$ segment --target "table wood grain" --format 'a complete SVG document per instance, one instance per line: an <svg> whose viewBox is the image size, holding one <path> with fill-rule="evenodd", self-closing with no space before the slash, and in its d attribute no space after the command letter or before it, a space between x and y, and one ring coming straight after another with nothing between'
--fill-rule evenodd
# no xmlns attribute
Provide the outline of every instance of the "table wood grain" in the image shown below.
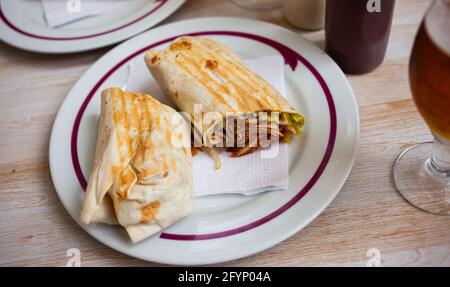
<svg viewBox="0 0 450 287"><path fill-rule="evenodd" d="M384 63L372 73L361 76L348 76L359 103L361 118L361 139L354 167L347 182L336 198L320 216L304 229L275 247L249 257L217 265L231 266L365 266L368 260L367 251L375 247L381 252L381 266L428 266L433 265L450 266L450 217L430 215L410 206L393 187L391 169L394 159L403 148L415 143L431 140L431 135L418 113L412 101L407 78L407 65L414 36L429 1L419 0L398 0L387 54ZM19 50L2 43L0 47L0 266L64 266L69 258L65 256L68 249L74 247L81 251L82 266L155 266L155 264L138 260L119 253L99 243L80 228L65 211L56 194L49 171L48 152L50 132L57 112L68 91L89 66L110 49L110 47L84 53L60 56L36 54ZM283 17L281 9L265 12L255 12L236 7L229 1L188 0L182 8L163 22L167 23L189 18L208 16L236 16L260 19L284 26L307 38L323 48L324 31L310 32L297 30L290 26Z"/></svg>

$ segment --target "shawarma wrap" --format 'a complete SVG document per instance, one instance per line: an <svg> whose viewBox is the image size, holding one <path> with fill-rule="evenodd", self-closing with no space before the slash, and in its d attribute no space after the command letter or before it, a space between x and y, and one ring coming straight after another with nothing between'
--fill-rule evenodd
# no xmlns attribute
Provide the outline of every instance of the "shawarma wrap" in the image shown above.
<svg viewBox="0 0 450 287"><path fill-rule="evenodd" d="M202 145L206 147L215 147L220 141L235 156L241 156L262 147L258 135L265 131L269 138L280 139L286 142L290 142L291 136L301 134L301 129L304 123L304 117L285 100L280 93L255 72L241 59L226 46L209 38L184 36L177 39L163 51L154 50L146 51L145 60L149 70L164 92L177 106L180 110L189 114L196 129L201 131L202 139ZM214 113L218 115L216 119L208 121L196 121L200 104L202 115ZM256 126L256 130L249 128L250 125ZM236 124L237 120L241 121L242 125Z"/></svg>
<svg viewBox="0 0 450 287"><path fill-rule="evenodd" d="M137 242L150 236L189 214L192 208L192 177L190 139L190 127L176 111L169 107L160 103L149 95L122 91L118 88L110 88L102 91L98 138L95 158L89 179L81 213L81 221L86 224L93 222L112 224L119 224L125 228L133 242Z"/></svg>

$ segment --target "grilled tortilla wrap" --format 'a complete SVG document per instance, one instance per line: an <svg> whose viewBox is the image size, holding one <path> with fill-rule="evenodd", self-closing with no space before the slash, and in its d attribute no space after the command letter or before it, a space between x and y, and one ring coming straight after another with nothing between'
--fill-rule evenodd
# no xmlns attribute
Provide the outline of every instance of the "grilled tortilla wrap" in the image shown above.
<svg viewBox="0 0 450 287"><path fill-rule="evenodd" d="M301 128L304 122L303 116L290 105L275 88L271 86L226 46L210 39L201 37L179 37L169 47L162 51L152 50L146 52L145 61L152 75L157 81L165 94L184 112L188 113L193 120L193 125L201 132L203 145L209 147L215 147L218 141L224 143L226 139L233 138L234 142L233 146L226 145L227 149L232 152L234 156L240 156L256 150L260 146L259 142L251 142L248 136L253 133L244 128L237 128L236 119L244 121L244 127L253 121L257 126L258 131L264 130L274 138L289 142L292 135L301 133ZM194 118L198 117L195 107L201 103L201 114L216 113L219 120L197 122ZM236 145L238 139L243 139L245 146ZM260 117L261 112L267 112L264 118Z"/></svg>
<svg viewBox="0 0 450 287"><path fill-rule="evenodd" d="M190 142L190 128L180 115L171 108L160 103L149 95L125 92L118 88L110 88L102 92L101 111L96 154L84 199L81 217L83 223L99 222L111 224L118 223L125 227L132 241L137 242L163 229L191 212L192 206L192 178Z"/></svg>

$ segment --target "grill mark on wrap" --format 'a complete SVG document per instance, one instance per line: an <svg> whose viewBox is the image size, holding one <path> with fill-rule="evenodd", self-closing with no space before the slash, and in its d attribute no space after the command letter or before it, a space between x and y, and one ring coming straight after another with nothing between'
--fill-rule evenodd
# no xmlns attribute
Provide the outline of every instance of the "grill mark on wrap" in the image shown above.
<svg viewBox="0 0 450 287"><path fill-rule="evenodd" d="M123 115L118 109L117 105L116 104L116 97L119 97L114 89L111 94L112 96L110 101L112 106L113 112L113 127L111 127L114 131L114 127L120 123L122 119ZM113 173L116 177L118 175L115 173L120 173L122 170L124 164L123 163L122 151L121 147L123 144L122 138L119 131L115 129L114 133L119 149L118 156L119 154L119 167L113 168Z"/></svg>
<svg viewBox="0 0 450 287"><path fill-rule="evenodd" d="M223 86L217 85L217 81L208 74L201 70L199 66L192 60L188 57L180 53L178 59L175 60L175 64L180 67L193 78L197 81L212 94L213 94L216 100L227 107L229 110L231 107L225 99L216 91L209 86L208 83L213 84L217 90L223 90ZM193 69L196 74L192 74L194 73L190 70ZM186 65L182 62L189 63ZM207 80L204 79L207 78Z"/></svg>
<svg viewBox="0 0 450 287"><path fill-rule="evenodd" d="M125 131L121 131L122 135L124 138L126 142L126 149L127 147L126 153L127 151L126 157L131 157L132 155L132 144L131 142L132 140L129 134L130 130L130 116L128 112L128 101L125 100L125 92L121 94L122 109L121 111L124 116L123 126L124 130Z"/></svg>
<svg viewBox="0 0 450 287"><path fill-rule="evenodd" d="M131 103L131 125L130 129L133 128L137 134L134 138L130 136L131 146L132 150L131 151L131 157L134 157L141 140L142 127L142 123L144 119L142 117L142 108L138 109L138 105L139 105L141 101L141 97L139 94L137 97L133 97L133 101Z"/></svg>
<svg viewBox="0 0 450 287"><path fill-rule="evenodd" d="M176 65L183 67L186 72L195 79L205 88L222 104L226 106L228 111L235 111L236 109L230 106L229 102L234 101L239 108L239 101L243 101L235 97L231 97L228 88L225 86L215 78L211 76L203 66L207 57L208 53L198 53L197 49L189 48L191 49L186 49L176 52L175 61ZM199 77L194 77L189 71L189 66L196 71ZM183 37L177 42L188 42L193 45L188 38L186 41ZM168 51L161 52L173 56L172 49ZM184 65L183 61L187 63L189 65ZM199 59L199 61L195 61L195 59ZM207 84L212 84L212 87ZM168 58L172 58L169 55ZM223 94L219 94L221 91ZM228 98L224 98L225 95Z"/></svg>
<svg viewBox="0 0 450 287"><path fill-rule="evenodd" d="M241 75L248 75L252 76L251 78L237 77L240 79L241 83L246 84L256 90L258 89L259 84L258 80L254 76L254 72L249 68L247 66L244 62L231 51L223 45L219 43L215 43L207 39L202 39L203 44L209 48L208 50L203 49L203 45L198 45L198 48L202 50L211 55L210 51L217 50L217 53L221 55L226 61L231 69L227 70L233 75L235 71L239 71ZM197 39L193 41L198 41ZM218 47L219 49L215 48Z"/></svg>
<svg viewBox="0 0 450 287"><path fill-rule="evenodd" d="M267 97L261 97L257 100L261 100L266 107L274 110L279 110L285 108L286 105L289 110L293 110L281 94L274 88L269 84L258 74L251 69L240 57L235 54L226 46L220 43L218 43L222 48L225 52L225 57L237 62L240 63L242 68L248 73L252 75L255 79L257 84L256 89L258 91L262 90ZM208 39L205 39L210 42L210 46L213 42ZM260 83L264 83L261 86Z"/></svg>
<svg viewBox="0 0 450 287"><path fill-rule="evenodd" d="M117 192L121 198L125 199L128 198L129 193L132 188L136 182L137 180L137 176L132 168L128 165L122 170L118 178L118 190Z"/></svg>
<svg viewBox="0 0 450 287"><path fill-rule="evenodd" d="M214 57L211 52L216 51L221 57L219 61L219 71L221 67L224 70L225 74L222 73L224 79L227 79L228 81L235 89L240 91L242 98L248 97L252 99L252 104L250 107L247 103L245 111L255 111L253 107L255 104L259 108L271 108L273 105L266 101L264 96L272 98L272 94L267 91L266 87L265 80L263 79L250 68L240 58L236 56L227 48L220 44L216 44L206 39L202 39L203 45L195 45L198 49L202 51L210 57ZM210 49L203 49L205 45ZM227 77L227 75L232 75L235 77ZM264 95L257 96L262 92ZM215 48L219 46L219 49ZM265 83L262 85L259 83Z"/></svg>
<svg viewBox="0 0 450 287"><path fill-rule="evenodd" d="M246 96L247 92L241 87L246 85L242 81L242 85L236 84L226 75L232 73L231 69L226 66L220 60L214 59L219 64L214 69L210 69L210 73L213 73L217 77L221 78L222 81L226 82L227 86L229 86L233 89L229 89L226 87L228 94L237 104L237 108L232 111L236 112L249 110L249 104ZM208 55L208 58L213 58L213 55Z"/></svg>
<svg viewBox="0 0 450 287"><path fill-rule="evenodd" d="M251 110L247 100L247 95L251 95L249 91L244 89L245 87L254 86L256 83L252 83L252 79L246 79L241 76L241 73L235 73L240 71L239 65L234 65L235 63L228 61L224 62L225 53L222 49L218 49L215 47L209 46L210 49L204 49L203 45L199 44L194 45L201 53L196 54L204 59L212 58L218 62L218 67L214 69L214 72L220 75L223 80L235 90L237 94L230 94L229 96L233 98L238 104L238 108L232 111L237 112L247 111ZM221 58L214 56L217 55L223 56ZM236 83L236 77L239 82L240 83ZM194 42L198 42L195 39ZM234 77L230 77L231 74ZM212 52L217 52L216 54ZM258 107L260 107L258 102Z"/></svg>
<svg viewBox="0 0 450 287"><path fill-rule="evenodd" d="M247 67L245 63L240 63L240 58L238 63L242 64L237 66L236 70L240 73L235 74L242 84L243 87L248 86L249 88L246 92L246 96L253 98L257 104L259 108L272 108L269 102L264 98L268 97L272 98L272 94L267 92L268 91L263 89L266 87L265 80L260 77L249 68ZM232 61L238 61L228 54L224 53L223 57L225 61L234 67L232 64ZM247 75L248 79L245 78L241 75ZM228 72L232 72L229 68Z"/></svg>
<svg viewBox="0 0 450 287"><path fill-rule="evenodd" d="M206 39L201 40L204 45L210 47L206 51L201 44L197 45L199 49L204 50L207 54L211 55L210 51L217 50L217 54L220 54L223 58L230 59L226 61L229 65L231 69L227 70L233 75L235 71L239 71L241 75L247 73L251 74L248 69L243 70L241 67L245 67L246 64L244 63L230 51L224 47L220 44L213 43ZM258 86L258 82L253 78L248 79L241 77L239 77L242 83L245 83L249 85L254 88ZM220 47L220 49L213 49L216 47ZM238 65L232 65L234 64L240 64ZM250 72L254 72L251 69ZM197 41L199 40L194 40Z"/></svg>
<svg viewBox="0 0 450 287"><path fill-rule="evenodd" d="M245 83L241 81L241 84L237 84L229 78L227 78L227 72L229 73L232 71L227 67L222 64L222 69L219 68L214 71L217 75L223 78L233 89L234 93L230 92L230 96L234 98L238 103L238 108L234 112L243 112L243 111L247 112L251 110L255 105L259 108L263 107L258 100L253 100L249 103L249 98L254 98L248 94L250 93L244 89Z"/></svg>
<svg viewBox="0 0 450 287"><path fill-rule="evenodd" d="M245 99L242 95L235 97L228 88L227 85L230 85L236 91L241 90L240 85L236 85L227 75L221 72L222 69L226 69L229 73L228 75L232 75L233 73L232 69L225 66L221 60L216 57L211 51L206 50L200 45L195 45L196 49L189 50L193 59L199 59L199 63L196 63L199 67L204 73L208 74L209 77L213 79L216 84L224 91L228 97L236 103L237 108L231 108L230 112L231 111L237 111L242 110L243 106L247 106ZM213 67L207 67L207 60L213 60L218 64ZM219 75L222 81L218 82L216 79L209 76L209 73L213 73L216 77ZM224 86L223 82L228 83ZM245 92L242 94L245 95Z"/></svg>

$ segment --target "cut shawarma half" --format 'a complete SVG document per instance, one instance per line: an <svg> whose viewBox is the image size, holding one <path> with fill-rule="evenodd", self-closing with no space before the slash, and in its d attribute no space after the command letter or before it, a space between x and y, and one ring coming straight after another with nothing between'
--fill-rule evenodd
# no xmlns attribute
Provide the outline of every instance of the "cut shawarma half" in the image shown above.
<svg viewBox="0 0 450 287"><path fill-rule="evenodd" d="M226 147L235 157L247 154L267 145L262 143L259 135L266 134L269 142L280 139L289 143L292 136L301 134L304 121L303 115L292 107L281 94L253 70L231 50L223 44L208 38L183 36L177 39L163 51L151 50L146 52L145 61L149 70L160 86L163 92L177 105L180 110L189 114L195 127L201 134L202 146L209 147ZM197 120L201 113L201 122Z"/></svg>
<svg viewBox="0 0 450 287"><path fill-rule="evenodd" d="M95 157L84 199L81 215L81 221L86 224L93 222L112 224L118 224L125 227L132 241L137 242L156 233L189 214L192 208L192 159L190 147L190 127L176 111L145 94L126 92L118 88L110 88L102 91L98 137Z"/></svg>

